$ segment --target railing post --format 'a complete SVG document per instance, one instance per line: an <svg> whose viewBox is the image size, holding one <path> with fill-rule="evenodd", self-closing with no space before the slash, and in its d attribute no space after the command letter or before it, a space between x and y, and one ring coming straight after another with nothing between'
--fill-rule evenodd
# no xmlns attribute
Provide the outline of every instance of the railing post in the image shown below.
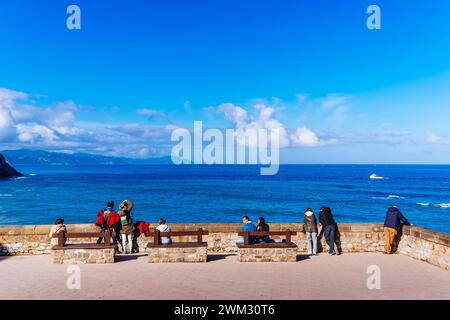
<svg viewBox="0 0 450 320"><path fill-rule="evenodd" d="M160 232L157 228L154 233L154 243L155 245L159 245L160 243Z"/></svg>
<svg viewBox="0 0 450 320"><path fill-rule="evenodd" d="M65 232L61 231L57 234L58 236L58 245L59 247L63 247L64 245L64 233Z"/></svg>
<svg viewBox="0 0 450 320"><path fill-rule="evenodd" d="M288 231L286 233L286 241L289 245L291 242L291 233L292 232Z"/></svg>
<svg viewBox="0 0 450 320"><path fill-rule="evenodd" d="M197 231L197 243L200 244L202 243L202 236L203 232L202 228L199 228Z"/></svg>
<svg viewBox="0 0 450 320"><path fill-rule="evenodd" d="M249 231L245 231L244 234L244 245L248 246L249 244Z"/></svg>
<svg viewBox="0 0 450 320"><path fill-rule="evenodd" d="M110 246L111 244L111 233L109 229L107 229L104 234L104 237L105 241L104 239L105 246Z"/></svg>

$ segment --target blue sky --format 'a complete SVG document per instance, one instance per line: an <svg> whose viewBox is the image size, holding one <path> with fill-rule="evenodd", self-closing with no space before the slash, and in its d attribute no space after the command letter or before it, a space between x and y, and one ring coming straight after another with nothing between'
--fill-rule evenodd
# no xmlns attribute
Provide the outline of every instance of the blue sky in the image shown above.
<svg viewBox="0 0 450 320"><path fill-rule="evenodd" d="M203 120L208 127L231 128L239 125L235 110L245 110L245 125L262 124L261 110L271 110L270 120L286 130L287 142L281 153L283 162L308 163L450 163L450 130L447 125L450 114L450 3L444 0L350 1L201 0L131 1L2 1L0 5L0 143L1 149L29 147L59 151L77 151L135 157L167 155L170 151L170 131L175 127L191 127L194 120ZM66 9L71 3L81 7L82 29L69 31L66 27ZM366 9L372 3L381 7L382 30L368 30Z"/></svg>

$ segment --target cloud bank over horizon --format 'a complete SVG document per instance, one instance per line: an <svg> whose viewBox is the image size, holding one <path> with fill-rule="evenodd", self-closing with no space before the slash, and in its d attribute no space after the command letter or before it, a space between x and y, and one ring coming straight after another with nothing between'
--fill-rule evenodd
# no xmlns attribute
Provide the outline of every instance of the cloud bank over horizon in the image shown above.
<svg viewBox="0 0 450 320"><path fill-rule="evenodd" d="M117 115L114 121L101 121L92 113L96 106L86 107L71 100L48 103L46 97L0 87L0 146L4 149L15 149L24 148L71 153L77 152L133 158L143 158L168 156L173 145L170 139L172 131L177 128L186 128L191 131L192 122L186 121L172 120L168 111L146 108L138 108L134 110L135 118L122 121L121 113ZM234 129L243 134L250 130L265 129L278 129L280 133L280 147L290 154L296 150L303 150L303 155L310 150L332 151L332 155L342 154L341 161L351 163L353 159L347 150L369 145L396 148L401 151L406 146L424 146L423 153L427 154L427 146L450 146L450 137L442 133L432 132L431 128L422 135L409 130L381 130L352 124L364 122L364 113L355 111L357 104L352 96L344 94L330 94L324 97L313 98L306 94L298 94L293 102L276 98L266 99L253 99L242 104L224 103L214 106L204 107L196 117L201 117L205 128ZM286 160L282 158L281 162L301 162L305 159L314 158L292 156ZM190 105L186 108L186 102L180 109L187 114L193 112ZM318 151L310 151L312 155L317 155Z"/></svg>

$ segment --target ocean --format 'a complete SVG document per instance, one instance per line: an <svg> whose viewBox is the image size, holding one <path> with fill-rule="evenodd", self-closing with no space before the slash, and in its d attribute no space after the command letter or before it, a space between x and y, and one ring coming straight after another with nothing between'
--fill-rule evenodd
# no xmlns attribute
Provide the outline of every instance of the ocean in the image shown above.
<svg viewBox="0 0 450 320"><path fill-rule="evenodd" d="M96 218L96 212L104 207L108 200L115 200L117 204L126 198L135 201L133 219L155 222L162 216L170 223L181 222L240 222L243 215L248 215L255 221L260 216L264 216L268 222L301 222L304 210L309 206L317 213L321 206L331 206L337 222L383 222L386 210L391 205L396 204L412 224L435 230L450 233L450 166L400 165L282 165L277 176L260 176L258 166L204 166L136 165L65 166L17 166L27 177L0 181L0 225L52 224L56 217L63 217L66 223L93 223Z"/></svg>

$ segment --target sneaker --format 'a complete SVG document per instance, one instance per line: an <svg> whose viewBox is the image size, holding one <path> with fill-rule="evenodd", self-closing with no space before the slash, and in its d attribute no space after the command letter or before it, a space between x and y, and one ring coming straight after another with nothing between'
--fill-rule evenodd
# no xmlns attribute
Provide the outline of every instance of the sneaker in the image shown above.
<svg viewBox="0 0 450 320"><path fill-rule="evenodd" d="M329 252L329 256L332 256L337 254L334 252L330 253Z"/></svg>
<svg viewBox="0 0 450 320"><path fill-rule="evenodd" d="M317 255L317 252L314 252L311 254L316 255Z"/></svg>
<svg viewBox="0 0 450 320"><path fill-rule="evenodd" d="M314 253L312 251L308 251L309 256L310 255Z"/></svg>

